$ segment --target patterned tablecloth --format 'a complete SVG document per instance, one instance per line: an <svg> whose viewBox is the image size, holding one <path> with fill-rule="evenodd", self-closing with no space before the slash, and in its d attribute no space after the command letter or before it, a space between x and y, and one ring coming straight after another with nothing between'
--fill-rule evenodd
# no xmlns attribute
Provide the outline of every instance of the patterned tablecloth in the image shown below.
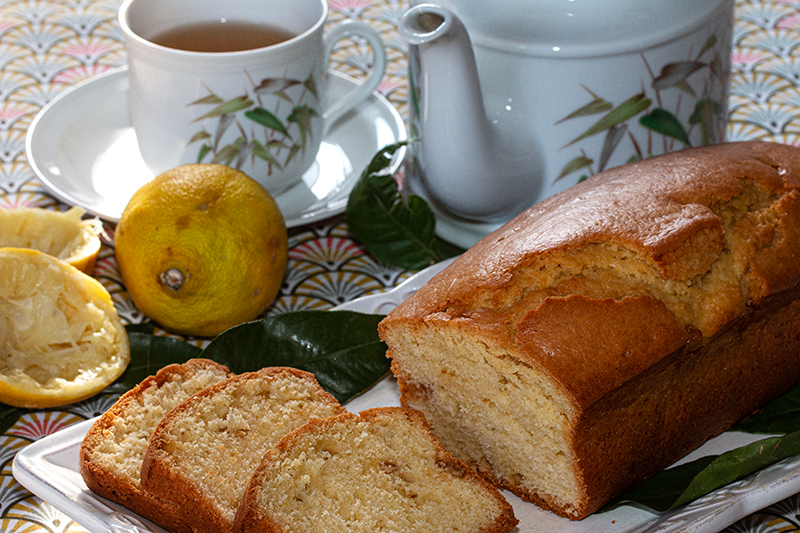
<svg viewBox="0 0 800 533"><path fill-rule="evenodd" d="M34 175L25 155L25 135L35 115L45 104L71 85L125 63L121 34L116 19L119 0L0 0L0 207L35 206L59 209L66 208L46 192ZM728 140L765 139L800 145L800 54L800 0L739 0L736 17ZM325 309L361 296L391 288L410 274L377 262L351 236L342 216L290 231L290 266L278 299L267 313L304 309ZM0 527L2 531L35 532L86 531L68 517L23 489L12 477L11 466L15 454L26 445L71 424L97 415L108 408L113 399L102 395L84 402L55 410L27 412L0 440ZM381 32L389 57L388 73L378 90L406 117L406 47L396 34L396 21L408 5L407 0L329 0L331 23L348 18L365 20ZM796 495L740 521L724 531L757 533L800 531L800 496ZM107 234L94 274L110 292L124 321L135 323L145 319L128 298L121 281L113 253L113 225L105 223ZM369 66L370 52L355 43L344 43L334 54L334 68L357 77Z"/></svg>

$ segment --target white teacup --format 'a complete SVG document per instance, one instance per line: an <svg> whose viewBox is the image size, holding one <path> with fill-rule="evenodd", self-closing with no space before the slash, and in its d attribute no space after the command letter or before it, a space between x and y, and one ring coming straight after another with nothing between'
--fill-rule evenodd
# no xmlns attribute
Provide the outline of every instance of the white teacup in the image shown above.
<svg viewBox="0 0 800 533"><path fill-rule="evenodd" d="M300 181L315 159L325 130L369 96L385 74L386 55L380 36L365 24L349 21L337 25L323 38L324 25L328 12L326 0L126 0L120 8L119 20L126 39L130 84L129 97L130 115L144 163L156 174L188 162L221 163L239 169L261 183L271 194L280 193ZM349 36L363 37L371 46L374 57L372 71L362 84L336 102L325 102L325 78L330 52L335 43Z"/></svg>

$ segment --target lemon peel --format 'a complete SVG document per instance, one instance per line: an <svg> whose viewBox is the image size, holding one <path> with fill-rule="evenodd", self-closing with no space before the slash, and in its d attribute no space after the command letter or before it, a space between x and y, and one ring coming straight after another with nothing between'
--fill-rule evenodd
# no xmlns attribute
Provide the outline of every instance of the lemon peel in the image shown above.
<svg viewBox="0 0 800 533"><path fill-rule="evenodd" d="M130 360L130 348L127 334L118 316L108 292L98 281L59 259L37 250L17 248L0 248L0 300L0 402L17 407L44 408L73 403L93 396L115 380L124 372Z"/></svg>
<svg viewBox="0 0 800 533"><path fill-rule="evenodd" d="M0 247L30 248L49 254L70 264L87 274L92 274L101 245L100 236L103 232L102 222L98 218L84 219L85 209L75 206L64 212L34 207L17 207L0 209Z"/></svg>

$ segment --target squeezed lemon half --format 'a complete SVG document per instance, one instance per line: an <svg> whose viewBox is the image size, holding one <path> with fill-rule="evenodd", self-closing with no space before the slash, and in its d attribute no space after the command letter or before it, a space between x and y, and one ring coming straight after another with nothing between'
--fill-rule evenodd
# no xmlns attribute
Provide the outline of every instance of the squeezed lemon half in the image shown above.
<svg viewBox="0 0 800 533"><path fill-rule="evenodd" d="M100 219L81 219L86 211L79 207L73 207L64 212L40 208L17 207L0 209L0 247L30 248L49 254L70 264L88 274L92 273L101 246L100 235L103 229Z"/></svg>
<svg viewBox="0 0 800 533"><path fill-rule="evenodd" d="M127 335L114 307L110 295L98 281L59 259L36 250L16 248L0 248L0 332L0 402L17 407L42 408L73 403L87 398L99 392L122 374L130 360L130 349Z"/></svg>

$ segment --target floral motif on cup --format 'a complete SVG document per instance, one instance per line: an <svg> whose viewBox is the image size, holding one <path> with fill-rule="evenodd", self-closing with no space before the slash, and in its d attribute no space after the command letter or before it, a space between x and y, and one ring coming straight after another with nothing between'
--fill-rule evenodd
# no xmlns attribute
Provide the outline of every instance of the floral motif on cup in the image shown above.
<svg viewBox="0 0 800 533"><path fill-rule="evenodd" d="M583 149L563 167L556 181L576 172L583 171L579 181L605 169L612 155L620 146L625 138L629 138L631 154L627 162L646 158L655 154L655 144L659 141L661 152L667 152L693 145L690 139L694 129L699 128L700 145L716 144L724 140L726 113L724 78L723 73L726 68L719 49L717 36L712 35L696 55L686 60L665 64L656 76L643 53L641 57L650 75L650 92L643 86L641 92L616 105L596 94L588 87L581 85L591 97L591 101L556 122L556 126L564 122L600 114L604 114L581 134L565 145L563 149L569 148L590 137L601 134L605 135L600 152L591 158ZM662 107L662 93L666 91L681 91L674 109L669 110ZM682 122L678 114L684 97L693 100L694 110ZM638 138L630 128L628 123L636 118L646 132L646 138ZM688 81L695 73L704 73L699 91Z"/></svg>
<svg viewBox="0 0 800 533"><path fill-rule="evenodd" d="M310 76L304 80L284 78L266 78L253 85L252 90L231 99L224 99L207 87L208 95L189 104L210 109L192 122L201 124L201 129L192 136L188 144L199 144L196 161L223 164L239 169L249 160L262 159L269 164L269 175L275 169L281 171L300 154L304 154L307 146L313 137L312 120L320 116L316 108L321 100L314 77ZM266 100L271 101L271 109L267 109ZM235 131L234 135L224 136L228 131Z"/></svg>

